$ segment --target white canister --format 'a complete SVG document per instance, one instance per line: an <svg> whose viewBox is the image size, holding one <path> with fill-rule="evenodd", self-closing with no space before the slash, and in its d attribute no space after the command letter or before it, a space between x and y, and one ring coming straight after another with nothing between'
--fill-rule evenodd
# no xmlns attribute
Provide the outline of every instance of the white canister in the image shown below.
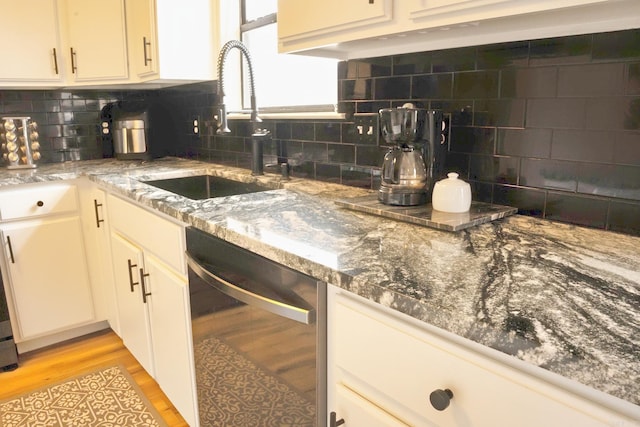
<svg viewBox="0 0 640 427"><path fill-rule="evenodd" d="M458 179L458 174L452 172L447 175L449 177L435 183L432 195L432 206L434 210L451 213L460 213L469 211L471 203L471 190L470 185L462 180Z"/></svg>

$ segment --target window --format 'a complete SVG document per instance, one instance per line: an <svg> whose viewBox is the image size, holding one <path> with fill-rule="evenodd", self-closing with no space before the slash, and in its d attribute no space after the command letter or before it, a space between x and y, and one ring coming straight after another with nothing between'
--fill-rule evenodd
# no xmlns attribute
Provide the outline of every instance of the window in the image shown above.
<svg viewBox="0 0 640 427"><path fill-rule="evenodd" d="M264 112L296 112L335 111L337 100L337 60L324 58L277 53L277 0L242 0L242 13L241 40L249 49L252 59L257 103L260 110ZM243 108L250 108L249 96L248 73L243 75Z"/></svg>

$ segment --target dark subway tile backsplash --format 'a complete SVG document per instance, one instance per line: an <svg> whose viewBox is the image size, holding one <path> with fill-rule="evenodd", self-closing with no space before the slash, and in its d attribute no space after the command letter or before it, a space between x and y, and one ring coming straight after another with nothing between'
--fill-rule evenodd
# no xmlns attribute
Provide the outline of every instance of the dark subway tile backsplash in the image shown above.
<svg viewBox="0 0 640 427"><path fill-rule="evenodd" d="M265 120L262 126L273 130L274 142L265 147L266 162L289 161L292 175L376 190L380 184L380 166L387 148L378 134L377 110L413 102L416 106L443 110L451 117L447 170L457 172L472 184L473 199L516 206L521 214L640 235L640 29L515 42L342 61L338 65L338 110L348 117L344 120ZM173 154L249 168L251 123L230 120L232 135L217 136L212 118L216 101L215 84L208 82L166 89L143 91L0 91L0 114L29 114L41 124L44 161L55 161L56 149L79 147L83 158L102 157L98 111L112 100L158 97L179 115L177 122L183 125ZM190 130L194 116L201 119L201 134L195 137Z"/></svg>

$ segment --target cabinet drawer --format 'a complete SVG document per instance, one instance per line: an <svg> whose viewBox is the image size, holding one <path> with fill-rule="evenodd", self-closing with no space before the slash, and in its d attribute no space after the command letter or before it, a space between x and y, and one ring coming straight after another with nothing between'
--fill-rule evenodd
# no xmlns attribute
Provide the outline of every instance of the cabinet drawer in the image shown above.
<svg viewBox="0 0 640 427"><path fill-rule="evenodd" d="M115 228L137 244L142 246L145 250L154 254L164 262L180 273L186 274L186 270L184 257L185 249L184 227L167 220L119 198L109 195L107 203L111 227Z"/></svg>
<svg viewBox="0 0 640 427"><path fill-rule="evenodd" d="M10 190L4 190L0 191L0 220L5 221L15 219L38 217L45 215L76 211L78 208L78 203L76 186L72 184L43 184L36 186L19 186Z"/></svg>
<svg viewBox="0 0 640 427"><path fill-rule="evenodd" d="M408 424L448 426L463 425L512 425L537 427L552 422L556 425L604 426L624 419L609 411L584 399L478 355L444 342L441 338L405 325L383 312L375 312L369 307L345 298L338 298L335 310L335 348L336 382L348 387ZM449 389L454 393L449 408L439 411L432 407L429 400L431 391Z"/></svg>

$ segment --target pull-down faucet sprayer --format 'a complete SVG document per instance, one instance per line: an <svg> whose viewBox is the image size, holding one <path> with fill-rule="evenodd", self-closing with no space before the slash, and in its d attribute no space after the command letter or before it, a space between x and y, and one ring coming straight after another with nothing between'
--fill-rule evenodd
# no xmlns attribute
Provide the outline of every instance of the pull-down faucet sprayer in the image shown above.
<svg viewBox="0 0 640 427"><path fill-rule="evenodd" d="M217 86L217 90L219 99L218 114L218 134L223 134L232 132L228 127L226 107L224 103L224 65L229 51L235 48L239 49L244 57L248 69L250 89L251 117L250 120L254 125L252 136L252 175L263 175L263 142L271 138L271 134L269 130L259 128L259 124L263 121L259 118L257 108L253 70L253 66L249 52L247 48L242 42L235 40L230 40L222 48L218 57L217 68L218 79Z"/></svg>

